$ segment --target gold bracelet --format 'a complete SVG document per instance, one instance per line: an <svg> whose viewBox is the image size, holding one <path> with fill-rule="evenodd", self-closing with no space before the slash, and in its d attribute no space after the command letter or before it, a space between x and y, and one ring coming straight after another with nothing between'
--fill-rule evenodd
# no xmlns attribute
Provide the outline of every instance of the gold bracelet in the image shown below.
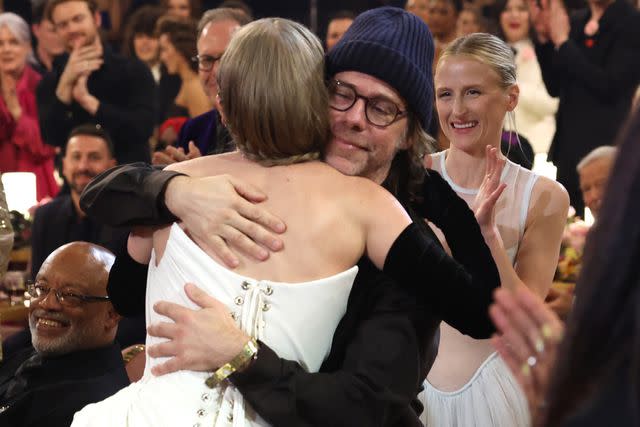
<svg viewBox="0 0 640 427"><path fill-rule="evenodd" d="M251 338L244 346L238 355L237 355L229 362L223 365L213 373L210 377L206 379L205 384L210 388L214 388L233 373L241 369L252 359L256 357L258 350L258 345L255 338Z"/></svg>

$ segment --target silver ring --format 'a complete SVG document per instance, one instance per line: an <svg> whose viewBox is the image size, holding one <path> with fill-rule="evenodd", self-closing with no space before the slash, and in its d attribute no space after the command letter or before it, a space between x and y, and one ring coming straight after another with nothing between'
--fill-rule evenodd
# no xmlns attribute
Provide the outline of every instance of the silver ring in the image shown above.
<svg viewBox="0 0 640 427"><path fill-rule="evenodd" d="M537 361L536 357L532 355L528 357L526 363L532 368L536 365Z"/></svg>

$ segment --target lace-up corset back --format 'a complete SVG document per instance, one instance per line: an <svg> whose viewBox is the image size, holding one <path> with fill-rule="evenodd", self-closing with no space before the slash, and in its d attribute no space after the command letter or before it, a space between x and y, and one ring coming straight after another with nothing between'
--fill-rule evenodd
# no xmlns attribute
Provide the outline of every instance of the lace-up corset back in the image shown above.
<svg viewBox="0 0 640 427"><path fill-rule="evenodd" d="M357 272L357 267L327 278L308 282L292 284L253 279L238 274L215 262L191 240L177 224L173 224L161 262L156 266L155 254L152 255L147 282L146 320L148 325L169 320L153 311L153 304L158 301L170 301L191 308L197 308L184 292L184 283L193 282L229 307L230 314L247 334L261 340L278 351L279 355L286 359L299 361L308 371L317 371L329 352L334 331L346 310L346 305L353 281ZM163 358L147 359L145 375L149 374L150 368L163 362ZM163 339L147 336L147 346L159 343Z"/></svg>

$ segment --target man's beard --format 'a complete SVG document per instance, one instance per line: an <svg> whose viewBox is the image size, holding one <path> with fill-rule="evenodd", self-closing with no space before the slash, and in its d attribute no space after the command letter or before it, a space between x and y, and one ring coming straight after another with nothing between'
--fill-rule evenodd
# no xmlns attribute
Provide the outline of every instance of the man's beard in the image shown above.
<svg viewBox="0 0 640 427"><path fill-rule="evenodd" d="M101 332L100 323L93 321L88 321L79 326L77 322L71 322L64 314L51 312L41 309L33 314L41 314L46 313L46 317L60 321L67 321L70 325L65 334L54 338L39 338L34 318L36 316L30 316L29 321L29 325L32 337L32 344L38 353L44 356L57 356L71 353L86 348L88 342L93 342Z"/></svg>
<svg viewBox="0 0 640 427"><path fill-rule="evenodd" d="M88 171L83 171L79 172L73 174L70 182L69 183L71 190L79 195L81 194L88 184L88 182L83 184L77 184L77 177L83 175L89 178L89 180L93 180L97 174L92 173Z"/></svg>

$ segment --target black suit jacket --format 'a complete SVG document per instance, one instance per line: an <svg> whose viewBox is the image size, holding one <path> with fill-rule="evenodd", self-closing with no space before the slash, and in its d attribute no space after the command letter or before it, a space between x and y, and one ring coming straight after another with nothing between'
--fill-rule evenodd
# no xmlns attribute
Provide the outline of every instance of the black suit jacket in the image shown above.
<svg viewBox="0 0 640 427"><path fill-rule="evenodd" d="M153 131L156 114L156 85L149 69L140 61L123 57L114 53L105 43L104 48L104 62L101 68L90 75L88 81L88 91L101 102L94 117L74 101L69 105L62 103L56 96L56 88L70 56L66 53L55 58L52 71L44 76L37 89L37 100L40 127L44 141L48 144L58 147L65 147L70 132L74 127L87 123L99 124L107 130L113 140L116 158L120 164L142 161L150 161L150 152L149 139Z"/></svg>
<svg viewBox="0 0 640 427"><path fill-rule="evenodd" d="M74 241L85 241L103 246L114 252L128 236L128 229L111 227L103 225L88 217L79 218L74 207L70 194L62 194L36 210L32 228L32 243L31 276L34 280L41 265L50 253L62 245Z"/></svg>
<svg viewBox="0 0 640 427"><path fill-rule="evenodd" d="M34 369L29 377L25 390L10 399L5 396L6 389L18 367L36 352L33 348L27 348L4 362L0 367L0 425L4 426L41 427L68 427L71 423L74 413L88 404L103 400L129 384L122 357L119 347L114 344L104 348L81 351L59 357L44 359L42 365Z"/></svg>
<svg viewBox="0 0 640 427"><path fill-rule="evenodd" d="M558 179L568 190L572 204L581 215L583 205L576 169L578 161L597 146L614 144L616 135L629 113L632 99L640 78L640 13L625 0L616 0L605 11L599 22L599 30L592 38L584 35L584 28L591 16L589 9L578 10L571 18L571 28L568 40L556 50L552 43L536 46L536 52L548 93L560 99L557 115L557 127L548 156L558 168Z"/></svg>

